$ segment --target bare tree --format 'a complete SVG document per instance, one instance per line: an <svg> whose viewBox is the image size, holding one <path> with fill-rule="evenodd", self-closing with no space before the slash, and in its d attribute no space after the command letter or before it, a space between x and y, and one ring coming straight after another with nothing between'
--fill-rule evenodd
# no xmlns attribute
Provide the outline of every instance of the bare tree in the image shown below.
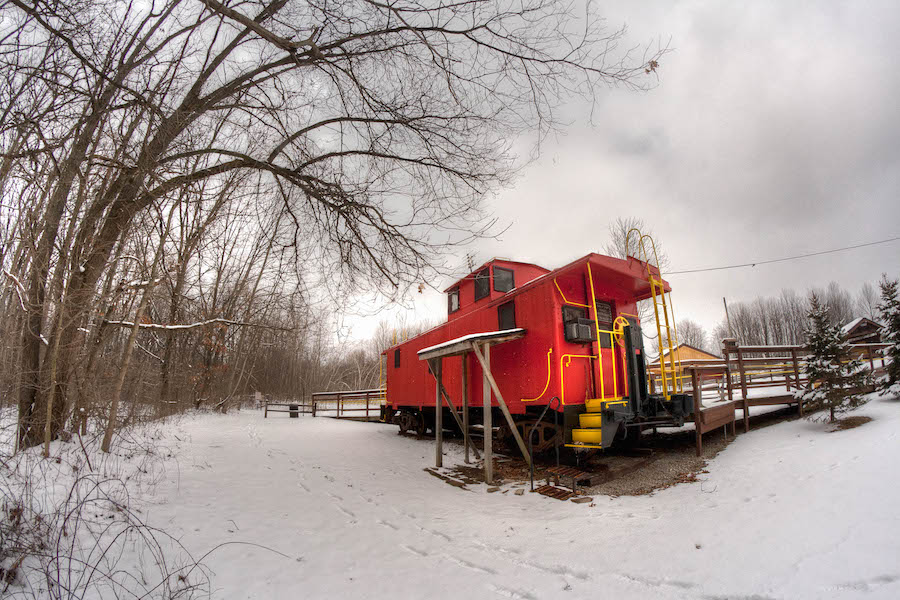
<svg viewBox="0 0 900 600"><path fill-rule="evenodd" d="M643 259L645 252L652 265L660 267L664 274L669 266L669 259L660 240L656 239L651 228L641 218L633 217L618 217L608 226L609 236L608 242L604 247L604 251L607 255L619 258L625 258L631 256ZM634 234L628 235L633 229L637 229L643 234L653 238L654 246L648 240L641 244L641 237Z"/></svg>
<svg viewBox="0 0 900 600"><path fill-rule="evenodd" d="M677 340L674 337L671 341L673 348L677 345L685 344L704 351L709 351L707 334L702 326L698 323L690 319L682 319L677 322L675 329ZM661 346L664 351L668 349L668 344L669 340L665 337L665 332L663 332L663 340ZM660 353L660 344L654 344L654 349L657 355Z"/></svg>
<svg viewBox="0 0 900 600"><path fill-rule="evenodd" d="M636 229L644 235L653 236L652 231L642 219L634 217L617 217L615 221L608 225L609 239L603 250L607 255L619 258L625 258L631 256L644 260L646 258L649 262L663 271L663 275L669 264L669 260L660 241L655 239L652 245L648 240L642 243L641 236L633 234L629 237L629 232ZM659 341L655 333L655 326L646 326L654 316L652 300L646 300L637 303L637 310L640 321L646 325L641 329L644 335L658 351Z"/></svg>
<svg viewBox="0 0 900 600"><path fill-rule="evenodd" d="M858 293L855 304L856 316L864 317L876 322L879 320L879 310L878 312L879 297L873 285L869 282L865 282Z"/></svg>
<svg viewBox="0 0 900 600"><path fill-rule="evenodd" d="M679 343L684 343L699 349L708 350L707 335L703 327L695 321L688 319L683 319L678 322L676 329Z"/></svg>
<svg viewBox="0 0 900 600"><path fill-rule="evenodd" d="M216 316L228 321L277 319L279 301L291 291L272 283L270 273L290 274L300 291L326 286L339 295L369 286L390 292L428 276L447 249L485 233L491 224L479 205L485 193L510 181L518 164L509 150L518 133L538 131L539 138L559 125L554 109L573 93L593 99L603 84L637 88L653 84L661 49L634 57L617 49L625 31L608 29L592 10L578 17L560 0L474 0L451 4L264 0L137 3L123 5L112 0L37 3L12 0L2 7L5 36L1 38L0 187L4 205L15 205L16 230L4 233L5 296L18 341L12 346L19 364L19 443L25 447L55 436L73 406L86 358L93 354L98 379L110 383L100 356L124 351L132 342L119 329L104 327L101 315L126 314L145 302L146 316L166 320ZM193 338L181 343L142 324L134 334L135 359L162 366L162 402L169 402L175 351L204 366L197 394L212 393L213 378L234 394L254 371L248 354L258 349L265 336L221 323L176 331ZM129 287L128 248L141 241L139 222L156 206L176 215L174 241L164 241L163 257L174 257L174 279L165 271L167 295ZM266 232L264 244L248 244L233 231L251 222ZM221 258L213 265L194 259L198 253ZM278 226L265 225L263 215L277 218ZM214 369L223 369L227 377L211 378ZM194 268L189 283L179 271ZM198 203L206 205L201 214L190 209ZM143 370L125 369L139 378Z"/></svg>

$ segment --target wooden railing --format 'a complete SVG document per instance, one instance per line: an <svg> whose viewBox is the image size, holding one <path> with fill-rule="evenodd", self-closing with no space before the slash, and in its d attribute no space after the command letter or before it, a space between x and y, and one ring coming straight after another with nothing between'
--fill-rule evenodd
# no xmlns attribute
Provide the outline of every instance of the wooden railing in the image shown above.
<svg viewBox="0 0 900 600"><path fill-rule="evenodd" d="M702 451L702 434L731 424L734 430L734 413L738 408L743 411L744 430L749 432L749 410L750 406L775 405L797 405L798 413L803 416L803 401L795 392L808 382L805 372L809 350L801 346L739 346L735 340L724 340L722 360L693 360L681 361L684 392L694 394L694 418L698 456ZM884 369L886 358L883 351L890 344L858 344L850 346L856 355L866 360L871 371L876 374ZM708 400L712 400L709 395L710 390L715 391L715 401L704 406L704 391ZM751 394L750 389L770 388L768 392ZM782 385L786 393L776 392Z"/></svg>
<svg viewBox="0 0 900 600"><path fill-rule="evenodd" d="M681 361L682 371L679 375L685 393L692 393L695 387L699 385L705 398L716 396L721 400L748 397L752 389L784 387L785 392L801 389L807 383L806 366L809 351L805 346L791 345L767 346L741 346L734 341L726 340L722 350L724 359L686 359ZM883 370L886 358L882 351L889 346L883 343L850 345L854 353L868 365L871 371L877 374ZM656 384L655 376L651 373L651 384Z"/></svg>
<svg viewBox="0 0 900 600"><path fill-rule="evenodd" d="M369 420L373 418L377 420L381 417L381 408L385 403L385 392L381 389L369 389L367 390L357 390L330 392L320 392L312 394L313 416L333 416L339 418L352 418Z"/></svg>

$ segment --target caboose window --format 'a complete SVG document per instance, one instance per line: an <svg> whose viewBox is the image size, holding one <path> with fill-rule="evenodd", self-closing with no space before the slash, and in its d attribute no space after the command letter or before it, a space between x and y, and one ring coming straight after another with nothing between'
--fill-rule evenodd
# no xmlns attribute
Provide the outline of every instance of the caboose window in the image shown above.
<svg viewBox="0 0 900 600"><path fill-rule="evenodd" d="M488 267L479 272L475 275L474 286L474 299L477 301L488 296L490 292L490 268Z"/></svg>
<svg viewBox="0 0 900 600"><path fill-rule="evenodd" d="M596 304L598 320L601 329L609 329L611 326L613 321L612 316L612 306L610 303L597 300Z"/></svg>
<svg viewBox="0 0 900 600"><path fill-rule="evenodd" d="M394 353L394 366L395 368L399 368L400 364L400 350L401 349L397 348Z"/></svg>
<svg viewBox="0 0 900 600"><path fill-rule="evenodd" d="M612 340L610 334L603 332L612 330L613 319L612 316L613 312L611 303L596 300L597 318L600 331L600 347L609 349L612 345Z"/></svg>
<svg viewBox="0 0 900 600"><path fill-rule="evenodd" d="M507 292L511 290L515 287L514 278L514 273L512 270L495 266L493 270L494 274L494 291Z"/></svg>
<svg viewBox="0 0 900 600"><path fill-rule="evenodd" d="M458 287L451 290L448 294L448 312L452 313L460 309L459 293L459 289Z"/></svg>
<svg viewBox="0 0 900 600"><path fill-rule="evenodd" d="M508 302L498 306L498 326L499 330L515 329L516 327L514 302Z"/></svg>

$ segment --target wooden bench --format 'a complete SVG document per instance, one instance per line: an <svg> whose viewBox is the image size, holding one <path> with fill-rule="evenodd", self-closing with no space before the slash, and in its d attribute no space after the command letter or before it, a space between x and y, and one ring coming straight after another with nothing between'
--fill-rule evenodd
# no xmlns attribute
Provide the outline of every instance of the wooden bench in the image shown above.
<svg viewBox="0 0 900 600"><path fill-rule="evenodd" d="M713 430L731 425L732 435L736 435L736 425L735 410L739 401L728 401L705 408L695 409L694 416L695 432L697 455L702 456L702 435Z"/></svg>

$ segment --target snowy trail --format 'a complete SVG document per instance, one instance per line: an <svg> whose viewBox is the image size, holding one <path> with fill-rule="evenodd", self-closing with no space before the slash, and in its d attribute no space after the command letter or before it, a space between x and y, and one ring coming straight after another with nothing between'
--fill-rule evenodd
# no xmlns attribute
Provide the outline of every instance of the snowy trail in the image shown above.
<svg viewBox="0 0 900 600"><path fill-rule="evenodd" d="M683 484L646 497L595 498L596 507L563 503L535 495L487 494L484 487L455 488L422 471L433 462L433 443L396 436L396 427L307 417L262 419L261 413L198 417L183 424L192 437L180 459L180 475L160 486L148 520L175 535L197 556L222 542L237 541L264 545L288 556L247 545L226 545L204 561L212 570L215 598L461 598L805 598L896 598L900 596L900 493L896 467L900 453L900 401L875 400L858 412L876 419L860 428L825 434L822 425L801 421L788 422L742 435L713 461L703 483ZM455 448L450 448L444 463L462 462Z"/></svg>

